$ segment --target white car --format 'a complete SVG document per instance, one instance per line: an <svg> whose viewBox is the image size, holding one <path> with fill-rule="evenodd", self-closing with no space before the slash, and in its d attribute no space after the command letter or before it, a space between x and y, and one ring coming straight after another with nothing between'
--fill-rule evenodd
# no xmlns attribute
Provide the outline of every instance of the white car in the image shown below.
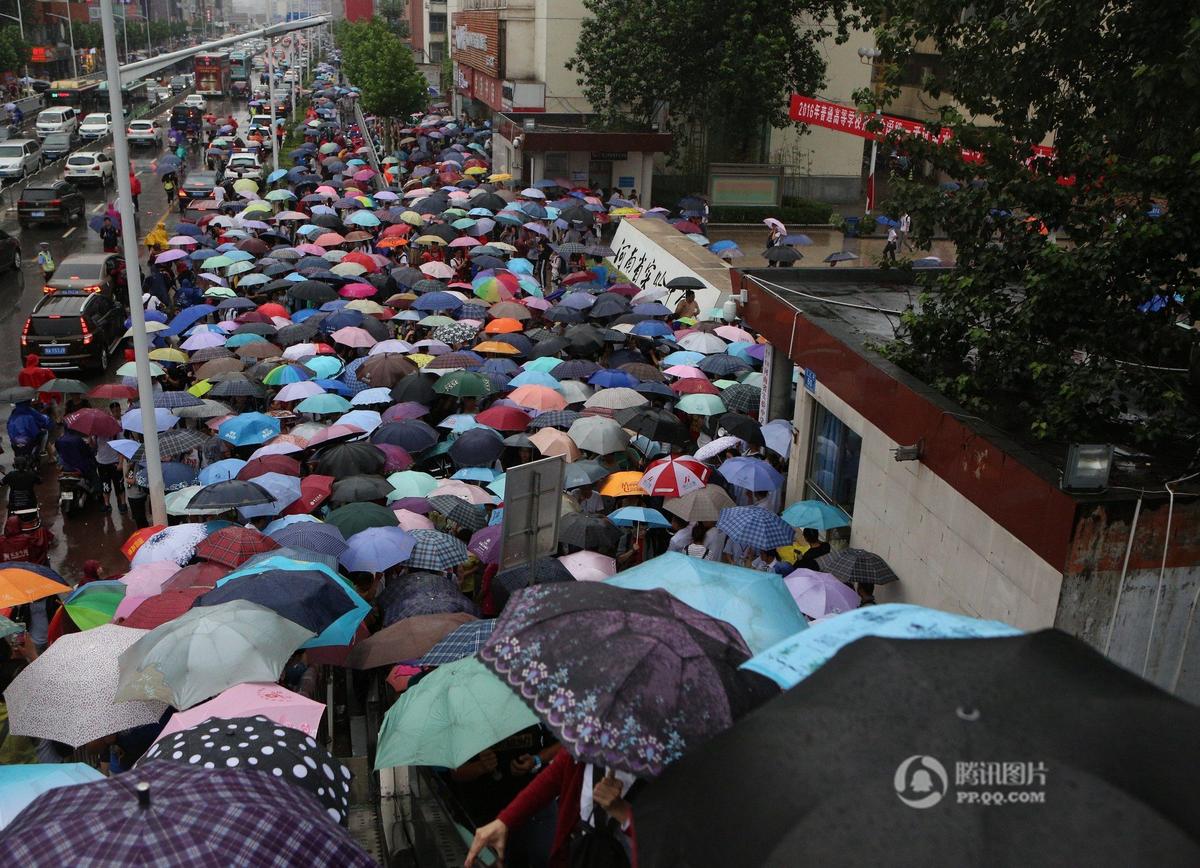
<svg viewBox="0 0 1200 868"><path fill-rule="evenodd" d="M225 181L247 178L261 181L262 175L261 165L257 154L245 151L236 151L231 156L226 166L223 177Z"/></svg>
<svg viewBox="0 0 1200 868"><path fill-rule="evenodd" d="M112 115L107 113L92 113L85 116L79 128L80 137L85 140L92 140L100 138L112 132Z"/></svg>
<svg viewBox="0 0 1200 868"><path fill-rule="evenodd" d="M53 106L42 110L38 115L35 127L36 136L40 140L55 132L77 133L79 121L78 115L74 108L67 106Z"/></svg>
<svg viewBox="0 0 1200 868"><path fill-rule="evenodd" d="M165 132L162 124L156 120L134 120L129 123L126 129L126 138L131 145L147 145L161 148L165 139Z"/></svg>
<svg viewBox="0 0 1200 868"><path fill-rule="evenodd" d="M183 105L200 109L205 109L207 104L204 96L197 94L189 94L183 101Z"/></svg>
<svg viewBox="0 0 1200 868"><path fill-rule="evenodd" d="M78 152L67 158L63 179L77 183L93 182L103 186L108 186L115 179L115 166L112 159L105 152Z"/></svg>

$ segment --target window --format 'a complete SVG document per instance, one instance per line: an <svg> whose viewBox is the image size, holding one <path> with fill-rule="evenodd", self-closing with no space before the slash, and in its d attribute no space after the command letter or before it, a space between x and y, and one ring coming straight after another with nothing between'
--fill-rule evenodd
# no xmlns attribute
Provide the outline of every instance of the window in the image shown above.
<svg viewBox="0 0 1200 868"><path fill-rule="evenodd" d="M861 438L824 407L818 404L815 408L806 483L806 498L823 500L844 509L849 515L853 515L853 510L861 449Z"/></svg>
<svg viewBox="0 0 1200 868"><path fill-rule="evenodd" d="M442 34L446 32L446 13L431 13L429 17L429 32L432 34Z"/></svg>
<svg viewBox="0 0 1200 868"><path fill-rule="evenodd" d="M543 176L548 178L563 177L567 176L569 169L569 155L565 152L547 152L544 157Z"/></svg>
<svg viewBox="0 0 1200 868"><path fill-rule="evenodd" d="M432 42L429 46L429 55L431 63L441 63L445 55L445 43L441 42Z"/></svg>

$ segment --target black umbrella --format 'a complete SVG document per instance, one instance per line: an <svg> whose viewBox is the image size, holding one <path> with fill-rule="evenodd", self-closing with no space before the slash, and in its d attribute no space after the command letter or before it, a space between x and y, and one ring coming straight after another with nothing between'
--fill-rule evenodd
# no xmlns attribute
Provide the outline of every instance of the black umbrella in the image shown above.
<svg viewBox="0 0 1200 868"><path fill-rule="evenodd" d="M586 246L582 244L574 242L564 242L555 249L561 255L567 257L581 254L585 252Z"/></svg>
<svg viewBox="0 0 1200 868"><path fill-rule="evenodd" d="M528 563L503 570L497 573L491 584L493 600L498 607L503 608L511 595L517 591L530 586L550 583L576 581L570 572L557 558L543 557Z"/></svg>
<svg viewBox="0 0 1200 868"><path fill-rule="evenodd" d="M653 441L682 445L687 444L690 440L689 431L674 414L664 410L647 408L632 408L616 412L615 417L622 426Z"/></svg>
<svg viewBox="0 0 1200 868"><path fill-rule="evenodd" d="M769 248L762 254L765 259L772 262L791 263L803 258L802 254L793 248L781 245L777 245Z"/></svg>
<svg viewBox="0 0 1200 868"><path fill-rule="evenodd" d="M719 418L718 427L725 430L727 434L737 437L752 445L764 446L765 443L760 426L756 420L740 413L726 413Z"/></svg>
<svg viewBox="0 0 1200 868"><path fill-rule="evenodd" d="M604 331L591 325L582 325L568 329L565 334L570 352L577 357L586 357L600 353L604 349L605 338ZM623 342L625 338L623 334L621 338Z"/></svg>
<svg viewBox="0 0 1200 868"><path fill-rule="evenodd" d="M426 377L421 374L417 373L408 375L399 380L392 388L391 397L394 402L413 402L431 406L438 396L433 387L433 383Z"/></svg>
<svg viewBox="0 0 1200 868"><path fill-rule="evenodd" d="M570 513L560 518L559 539L561 543L595 551L614 551L620 539L621 531L607 517L594 514Z"/></svg>
<svg viewBox="0 0 1200 868"><path fill-rule="evenodd" d="M588 310L588 316L594 318L604 318L623 315L629 311L629 303L625 298L615 295L598 297L596 302Z"/></svg>
<svg viewBox="0 0 1200 868"><path fill-rule="evenodd" d="M211 484L202 488L194 494L187 504L189 509L214 509L227 510L242 507L272 503L274 499L270 493L260 485L251 481L232 479Z"/></svg>
<svg viewBox="0 0 1200 868"><path fill-rule="evenodd" d="M504 447L502 438L490 428L474 428L463 433L456 438L449 448L449 455L457 466L489 466L498 458Z"/></svg>
<svg viewBox="0 0 1200 868"><path fill-rule="evenodd" d="M137 765L157 759L203 768L226 769L236 767L265 774L306 790L318 799L332 817L343 826L347 825L351 775L350 770L309 736L298 730L287 727L261 715L252 717L230 718L211 718L198 725L169 734L152 745Z"/></svg>
<svg viewBox="0 0 1200 868"><path fill-rule="evenodd" d="M358 442L335 444L322 451L318 460L316 473L331 476L336 479L363 474L379 474L388 460L384 452L370 443ZM360 498L368 500L376 498Z"/></svg>
<svg viewBox="0 0 1200 868"><path fill-rule="evenodd" d="M585 226L590 227L594 225L595 219L593 213L580 206L572 206L561 211L559 215L560 219L573 223L579 223ZM577 252L585 252L581 250Z"/></svg>
<svg viewBox="0 0 1200 868"><path fill-rule="evenodd" d="M821 569L846 582L869 585L882 584L898 581L898 577L881 556L859 548L847 548L820 556L817 560Z"/></svg>
<svg viewBox="0 0 1200 868"><path fill-rule="evenodd" d="M556 335L536 343L529 354L533 357L557 356L563 353L569 345L569 341L565 337Z"/></svg>
<svg viewBox="0 0 1200 868"><path fill-rule="evenodd" d="M432 235L439 237L448 242L455 240L459 235L458 231L448 224L435 224L422 231L421 235Z"/></svg>
<svg viewBox="0 0 1200 868"><path fill-rule="evenodd" d="M514 333L497 336L496 340L511 345L520 351L521 355L529 356L533 351L535 343L526 336L518 333Z"/></svg>
<svg viewBox="0 0 1200 868"><path fill-rule="evenodd" d="M403 422L392 422L382 425L372 433L370 439L372 443L393 445L401 447L411 454L418 453L435 445L439 439L438 432L422 420L408 420Z"/></svg>
<svg viewBox="0 0 1200 868"><path fill-rule="evenodd" d="M718 377L723 377L749 370L751 366L741 359L726 353L717 353L705 357L697 363L697 368L706 373Z"/></svg>
<svg viewBox="0 0 1200 868"><path fill-rule="evenodd" d="M291 282L288 291L292 297L300 300L318 303L322 303L334 300L338 298L337 292L327 284L319 281L310 280Z"/></svg>
<svg viewBox="0 0 1200 868"><path fill-rule="evenodd" d="M457 496L449 495L435 495L427 498L431 507L447 519L472 532L479 530L486 525L487 520L482 506L470 503Z"/></svg>
<svg viewBox="0 0 1200 868"><path fill-rule="evenodd" d="M416 293L420 295L428 293L442 291L446 289L446 285L442 282L431 278L425 277L411 285L411 289Z"/></svg>
<svg viewBox="0 0 1200 868"><path fill-rule="evenodd" d="M280 328L275 337L277 342L282 347L286 347L301 343L309 342L318 335L318 331L316 327L305 322Z"/></svg>
<svg viewBox="0 0 1200 868"><path fill-rule="evenodd" d="M419 571L406 574L400 581L388 582L383 590L378 594L375 603L382 616L382 621L384 628L403 619L420 615L462 612L472 615L478 615L478 609L459 589L456 581L444 574Z"/></svg>
<svg viewBox="0 0 1200 868"><path fill-rule="evenodd" d="M680 276L667 281L665 285L668 289L674 290L701 289L705 288L705 284L695 277L687 276Z"/></svg>
<svg viewBox="0 0 1200 868"><path fill-rule="evenodd" d="M328 214L318 214L311 217L309 222L314 225L340 232L344 227L343 223L336 215Z"/></svg>
<svg viewBox="0 0 1200 868"><path fill-rule="evenodd" d="M584 322L584 316L582 312L574 308L562 304L558 304L549 308L545 313L545 318L553 322L566 323L580 323Z"/></svg>
<svg viewBox="0 0 1200 868"><path fill-rule="evenodd" d="M1184 770L1200 765L1200 712L1113 663L1082 642L1054 629L1005 638L916 640L867 637L850 644L788 692L773 699L671 766L637 801L638 857L643 868L675 866L878 865L942 864L950 852L960 861L989 861L986 853L1003 853L1006 865L1200 865L1200 795ZM880 737L863 737L873 727L881 728Z"/></svg>
<svg viewBox="0 0 1200 868"><path fill-rule="evenodd" d="M427 279L423 272L411 267L402 267L391 270L390 275L398 286L411 288L421 281Z"/></svg>
<svg viewBox="0 0 1200 868"><path fill-rule="evenodd" d="M383 500L394 490L390 484L378 476L364 475L355 475L339 479L333 484L331 502L337 504ZM366 445L354 443L348 446Z"/></svg>
<svg viewBox="0 0 1200 868"><path fill-rule="evenodd" d="M229 397L265 397L266 392L263 387L251 381L243 374L234 373L219 381L205 396L213 398Z"/></svg>
<svg viewBox="0 0 1200 868"><path fill-rule="evenodd" d="M472 208L485 208L495 212L505 209L509 203L499 196L492 192L486 192L473 197L469 201Z"/></svg>

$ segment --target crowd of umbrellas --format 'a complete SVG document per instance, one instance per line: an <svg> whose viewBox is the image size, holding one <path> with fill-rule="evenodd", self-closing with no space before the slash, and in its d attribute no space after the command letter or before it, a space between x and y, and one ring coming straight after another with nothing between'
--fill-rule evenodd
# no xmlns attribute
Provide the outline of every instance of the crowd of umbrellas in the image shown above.
<svg viewBox="0 0 1200 868"><path fill-rule="evenodd" d="M4 695L11 733L77 748L138 727L162 727L131 771L105 778L83 762L0 768L0 852L15 865L93 860L153 864L371 864L347 832L352 773L318 741L325 705L277 683L290 660L376 673L398 694L380 730L375 765L456 768L511 734L539 724L577 761L649 782L634 804L639 865L780 865L806 853L835 863L849 851L888 859L936 853L922 836L903 835L891 774L906 755L1040 761L1098 805L1155 809L1157 825L1129 835L1168 856L1196 848L1196 795L1168 782L1170 764L1197 759L1192 743L1166 736L1196 723L1196 713L1057 632L1025 634L1004 624L902 604L860 606L862 590L897 578L878 554L842 546L819 558L819 569L796 569L807 527L829 536L851 519L823 501L785 502L786 471L795 436L788 420L759 423L764 342L717 310L683 317L665 303L668 289L643 289L586 262L603 258L599 227L646 213L550 179L515 193L490 169L483 131L438 114L415 119L383 175L367 166L361 134L323 113L295 167L177 229L159 263L191 263L207 300L153 320L156 431L144 431L137 407L118 420L99 409L80 409L65 422L87 436L104 438L137 470L146 436L159 440L171 522L139 529L124 545L125 574L71 587L53 569L16 563L0 568L0 605L16 606L57 594L76 631L64 633L14 679ZM552 456L565 462L557 554L501 570L507 469ZM942 842L967 852L1019 843L1004 821L980 833L944 820ZM523 251L545 236L572 266L546 286ZM1123 727L1143 727L1162 748L1139 748L1137 782L1110 761L1128 748ZM137 397L128 379L91 388L62 379L44 386L104 401ZM332 70L319 66L313 102L331 103ZM467 275L437 251L468 250ZM854 837L875 820L895 835ZM564 239L593 232L590 246Z"/></svg>

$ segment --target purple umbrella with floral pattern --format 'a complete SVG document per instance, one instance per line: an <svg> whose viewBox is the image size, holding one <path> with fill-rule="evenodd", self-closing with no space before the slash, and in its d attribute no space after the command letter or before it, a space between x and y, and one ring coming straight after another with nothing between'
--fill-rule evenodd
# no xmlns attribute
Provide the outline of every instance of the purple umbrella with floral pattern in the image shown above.
<svg viewBox="0 0 1200 868"><path fill-rule="evenodd" d="M556 583L528 587L513 595L479 654L483 662L521 695L577 760L653 778L682 755L730 726L737 717L774 695L774 686L737 668L751 656L743 640L731 625L707 616L663 591L630 591L602 583Z"/></svg>

